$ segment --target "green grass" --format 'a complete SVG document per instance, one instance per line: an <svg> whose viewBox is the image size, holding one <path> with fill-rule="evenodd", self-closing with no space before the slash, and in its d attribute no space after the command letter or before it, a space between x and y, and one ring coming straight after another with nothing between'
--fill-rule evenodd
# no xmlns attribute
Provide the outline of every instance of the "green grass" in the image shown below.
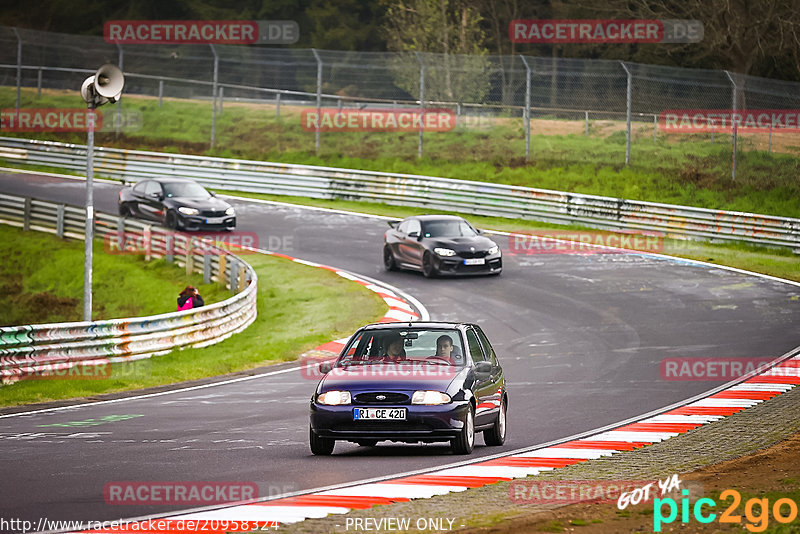
<svg viewBox="0 0 800 534"><path fill-rule="evenodd" d="M302 353L330 340L351 334L358 326L380 319L387 309L383 300L367 289L326 270L306 266L283 259L259 254L245 256L258 274L258 316L255 322L244 331L208 348L177 350L128 367L112 368L112 376L102 380L31 380L0 387L0 407L93 395L155 386L251 369L271 363L292 360Z"/></svg>
<svg viewBox="0 0 800 534"><path fill-rule="evenodd" d="M160 109L155 98L126 96L123 109L142 112L143 129L116 136L112 133L97 133L96 143L102 146L176 152L448 177L704 207L800 217L800 160L796 155L800 147L790 147L792 154L771 154L755 149L752 140L741 137L737 181L730 179L731 153L729 139L718 135L713 145L704 136L671 137L653 144L649 125L637 125L629 167L624 164L625 132L585 137L581 134L551 135L533 120L530 163L524 161L524 141L521 118L503 119L484 128L425 134L425 158L417 160L417 133L347 133L323 132L320 155L314 153L314 133L301 129L299 108L283 107L281 117L276 119L273 105L227 103L222 114L218 116L215 148L210 150L211 103L166 99ZM22 91L22 107L81 107L77 93L46 91L39 100L34 89ZM85 144L85 133L18 133L13 135ZM0 107L13 107L15 91L11 88L0 88ZM114 108L109 106L102 110L109 115Z"/></svg>
<svg viewBox="0 0 800 534"><path fill-rule="evenodd" d="M84 245L81 241L59 239L54 235L33 231L25 232L15 227L0 225L0 298L0 325L6 326L24 324L79 321L83 319L82 305L83 295ZM195 285L208 305L231 297L230 292L216 284L203 284L202 274L187 276L183 268L160 261L145 262L143 256L110 254L105 252L103 242L96 239L93 250L93 320L153 315L175 311L177 296L186 285Z"/></svg>
<svg viewBox="0 0 800 534"><path fill-rule="evenodd" d="M708 242L664 239L662 253L680 257L734 267L797 281L800 281L800 256L785 248L773 248L742 243L727 243L713 244ZM228 191L226 193L238 196L342 210L353 211L399 218L426 213L453 213L438 210L356 201L312 199L301 197L292 197ZM462 214L478 227L483 229L510 232L523 232L542 229L581 230L597 231L576 225L565 226L526 220L479 216L468 214ZM496 240L509 239L502 236L496 236Z"/></svg>

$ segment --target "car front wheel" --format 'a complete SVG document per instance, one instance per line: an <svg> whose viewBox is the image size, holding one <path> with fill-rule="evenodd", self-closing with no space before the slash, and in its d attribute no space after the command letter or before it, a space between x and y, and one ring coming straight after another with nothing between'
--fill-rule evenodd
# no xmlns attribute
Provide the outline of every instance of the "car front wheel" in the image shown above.
<svg viewBox="0 0 800 534"><path fill-rule="evenodd" d="M331 455L333 451L335 443L334 439L319 437L310 427L309 429L310 446L311 452L315 455Z"/></svg>
<svg viewBox="0 0 800 534"><path fill-rule="evenodd" d="M464 424L460 433L451 443L452 449L455 454L466 455L472 453L474 446L474 408L470 405L465 418Z"/></svg>
<svg viewBox="0 0 800 534"><path fill-rule="evenodd" d="M178 228L178 218L174 210L167 213L165 224L167 227L174 230Z"/></svg>
<svg viewBox="0 0 800 534"><path fill-rule="evenodd" d="M485 444L488 446L499 446L504 444L506 433L506 408L505 401L501 401L500 410L493 426L483 432Z"/></svg>
<svg viewBox="0 0 800 534"><path fill-rule="evenodd" d="M437 273L436 269L433 263L433 258L430 252L426 251L423 256L422 263L422 267L423 273L425 277L436 277Z"/></svg>

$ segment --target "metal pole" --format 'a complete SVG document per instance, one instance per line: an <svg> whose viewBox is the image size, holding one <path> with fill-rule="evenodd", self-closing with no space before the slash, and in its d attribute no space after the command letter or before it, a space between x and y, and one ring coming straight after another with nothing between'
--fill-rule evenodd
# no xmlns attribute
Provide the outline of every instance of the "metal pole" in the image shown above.
<svg viewBox="0 0 800 534"><path fill-rule="evenodd" d="M22 61L22 40L18 32L17 28L11 28L16 36L17 40L17 56L16 79L16 99L15 108L18 115L20 106L21 93Z"/></svg>
<svg viewBox="0 0 800 534"><path fill-rule="evenodd" d="M732 142L733 147L732 160L732 180L736 180L737 160L738 134L738 129L736 124L733 125ZM725 70L724 71L732 85L732 117L736 114L738 97L738 87L729 71Z"/></svg>
<svg viewBox="0 0 800 534"><path fill-rule="evenodd" d="M768 153L772 154L771 153L772 135L772 127L771 123L769 128L768 145Z"/></svg>
<svg viewBox="0 0 800 534"><path fill-rule="evenodd" d="M632 90L632 76L630 71L627 67L624 62L620 62L627 75L626 106L626 145L625 164L628 165L630 160L631 132Z"/></svg>
<svg viewBox="0 0 800 534"><path fill-rule="evenodd" d="M37 72L37 99L41 98L42 84L42 70L40 67Z"/></svg>
<svg viewBox="0 0 800 534"><path fill-rule="evenodd" d="M115 137L119 137L121 114L121 99L117 101L117 105L115 127ZM123 66L123 59L124 53L122 48L120 44L116 43L118 50L118 66L121 71L124 71Z"/></svg>
<svg viewBox="0 0 800 534"><path fill-rule="evenodd" d="M419 129L418 152L418 158L422 158L423 152L423 136L424 128L423 130L424 116L424 98L425 76L425 65L419 52L415 51L416 56L420 66L420 124Z"/></svg>
<svg viewBox="0 0 800 534"><path fill-rule="evenodd" d="M220 86L219 89L219 110L220 116L223 112L224 92L224 86Z"/></svg>
<svg viewBox="0 0 800 534"><path fill-rule="evenodd" d="M85 247L84 280L83 317L84 321L92 321L92 271L93 249L93 227L94 221L93 198L93 167L94 133L95 115L94 104L88 104L89 121L87 151L86 211L85 228Z"/></svg>
<svg viewBox="0 0 800 534"><path fill-rule="evenodd" d="M276 98L276 118L279 118L280 116L281 97L281 93L277 93Z"/></svg>
<svg viewBox="0 0 800 534"><path fill-rule="evenodd" d="M520 57L526 68L526 83L525 106L523 115L525 138L525 156L526 162L530 157L530 107L531 85L531 70L525 57L521 55Z"/></svg>
<svg viewBox="0 0 800 534"><path fill-rule="evenodd" d="M163 87L163 79L159 80L158 95L158 107L162 107Z"/></svg>
<svg viewBox="0 0 800 534"><path fill-rule="evenodd" d="M213 78L212 89L212 116L211 139L210 147L213 148L215 143L216 115L216 102L217 94L218 72L218 56L213 44L209 43L211 49L214 56Z"/></svg>
<svg viewBox="0 0 800 534"><path fill-rule="evenodd" d="M320 144L321 113L321 96L322 74L322 61L316 50L312 48L312 52L317 62L317 90L316 94L317 114L317 118L315 130L315 150L317 154L319 154Z"/></svg>
<svg viewBox="0 0 800 534"><path fill-rule="evenodd" d="M589 135L589 112L587 109L585 112L585 136L588 137Z"/></svg>
<svg viewBox="0 0 800 534"><path fill-rule="evenodd" d="M654 143L657 143L657 115L653 114L653 129L654 127L653 135L653 139Z"/></svg>

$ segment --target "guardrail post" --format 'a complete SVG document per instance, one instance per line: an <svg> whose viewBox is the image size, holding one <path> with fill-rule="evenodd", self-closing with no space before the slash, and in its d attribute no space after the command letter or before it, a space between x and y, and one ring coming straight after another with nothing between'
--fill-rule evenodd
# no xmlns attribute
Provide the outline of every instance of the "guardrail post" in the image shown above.
<svg viewBox="0 0 800 534"><path fill-rule="evenodd" d="M30 197L26 197L24 201L23 220L23 230L27 232L30 228L31 210L32 204L32 200Z"/></svg>
<svg viewBox="0 0 800 534"><path fill-rule="evenodd" d="M238 273L238 263L235 257L231 257L229 264L230 271L229 282L229 289L231 293L235 294L237 285L236 280Z"/></svg>
<svg viewBox="0 0 800 534"><path fill-rule="evenodd" d="M163 87L164 83L162 78L160 81L159 79L158 94L158 107L162 107L163 89Z"/></svg>
<svg viewBox="0 0 800 534"><path fill-rule="evenodd" d="M276 118L280 118L281 97L281 93L277 93L276 96Z"/></svg>
<svg viewBox="0 0 800 534"><path fill-rule="evenodd" d="M151 258L151 228L148 224L144 228L142 235L143 244L145 248L145 261L149 262Z"/></svg>
<svg viewBox="0 0 800 534"><path fill-rule="evenodd" d="M520 57L526 69L526 82L525 105L523 116L524 121L525 141L526 148L525 149L525 155L526 161L530 159L530 107L531 85L531 69L525 57L521 55Z"/></svg>
<svg viewBox="0 0 800 534"><path fill-rule="evenodd" d="M65 207L62 203L57 206L56 232L58 238L64 238L64 221Z"/></svg>
<svg viewBox="0 0 800 534"><path fill-rule="evenodd" d="M192 249L187 249L185 257L185 271L187 276L189 276L193 273L194 267L194 255Z"/></svg>
<svg viewBox="0 0 800 534"><path fill-rule="evenodd" d="M317 120L315 130L315 148L316 154L319 154L320 146L321 112L321 97L322 75L323 63L316 49L312 48L312 52L317 62L317 90L316 94L317 114Z"/></svg>
<svg viewBox="0 0 800 534"><path fill-rule="evenodd" d="M17 39L17 54L16 77L16 99L15 108L17 113L19 113L20 106L21 88L22 66L22 48L23 42L16 27L12 28L12 29Z"/></svg>
<svg viewBox="0 0 800 534"><path fill-rule="evenodd" d="M175 238L174 233L170 232L165 235L165 259L167 263L174 263Z"/></svg>
<svg viewBox="0 0 800 534"><path fill-rule="evenodd" d="M204 284L210 284L212 275L212 258L210 254L205 254L203 257L203 274Z"/></svg>
<svg viewBox="0 0 800 534"><path fill-rule="evenodd" d="M418 147L418 158L422 158L423 153L424 111L424 99L425 77L425 65L419 52L415 50L415 54L420 65L420 94L419 98L420 106L420 121Z"/></svg>
<svg viewBox="0 0 800 534"><path fill-rule="evenodd" d="M625 71L627 75L626 104L626 143L625 164L628 165L630 158L631 134L631 123L632 101L632 74L624 62L620 61L621 66Z"/></svg>
<svg viewBox="0 0 800 534"><path fill-rule="evenodd" d="M39 68L37 72L37 99L41 98L42 84L42 68Z"/></svg>
<svg viewBox="0 0 800 534"><path fill-rule="evenodd" d="M246 269L244 265L239 265L238 280L238 286L237 293L244 291L246 284Z"/></svg>
<svg viewBox="0 0 800 534"><path fill-rule="evenodd" d="M217 280L221 285L226 286L226 278L227 254L220 254L219 259L218 271L217 275L218 279Z"/></svg>
<svg viewBox="0 0 800 534"><path fill-rule="evenodd" d="M216 118L216 102L217 94L218 72L218 55L213 44L209 43L211 49L214 56L213 78L212 89L212 122L211 133L210 148L214 149L215 140Z"/></svg>

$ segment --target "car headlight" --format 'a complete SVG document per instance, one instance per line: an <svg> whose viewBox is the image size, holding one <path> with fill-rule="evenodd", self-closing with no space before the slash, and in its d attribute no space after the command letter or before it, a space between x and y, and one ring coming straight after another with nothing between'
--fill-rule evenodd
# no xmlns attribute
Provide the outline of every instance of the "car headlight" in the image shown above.
<svg viewBox="0 0 800 534"><path fill-rule="evenodd" d="M440 248L436 247L438 248L434 248L434 251L437 255L442 256L454 256L457 254L454 250L446 248Z"/></svg>
<svg viewBox="0 0 800 534"><path fill-rule="evenodd" d="M230 207L226 209L225 214L230 216L235 215L235 211L233 207Z"/></svg>
<svg viewBox="0 0 800 534"><path fill-rule="evenodd" d="M318 395L317 400L320 404L331 405L343 405L351 403L351 395L349 391L332 390Z"/></svg>
<svg viewBox="0 0 800 534"><path fill-rule="evenodd" d="M195 208L185 207L179 207L178 210L181 213L185 215L197 215L199 212L199 210Z"/></svg>
<svg viewBox="0 0 800 534"><path fill-rule="evenodd" d="M435 405L446 404L451 402L450 396L442 392L434 391L419 390L414 392L412 399L412 404L421 405Z"/></svg>
<svg viewBox="0 0 800 534"><path fill-rule="evenodd" d="M498 253L499 251L499 246L495 245L488 249L487 253L489 254L487 255L492 255Z"/></svg>

